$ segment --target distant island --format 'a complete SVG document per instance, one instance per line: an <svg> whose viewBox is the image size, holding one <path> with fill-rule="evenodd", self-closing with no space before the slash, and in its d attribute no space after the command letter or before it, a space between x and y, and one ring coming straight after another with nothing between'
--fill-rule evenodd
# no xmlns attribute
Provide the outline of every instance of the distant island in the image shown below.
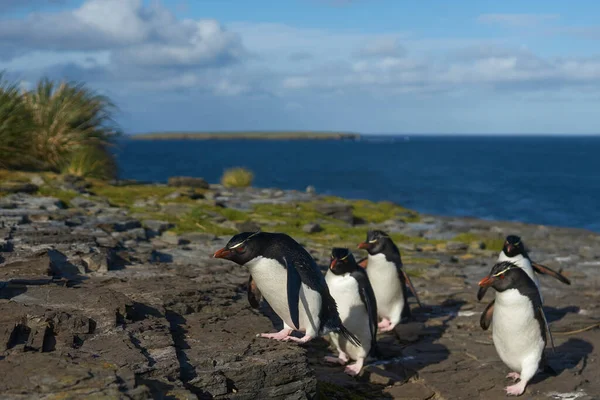
<svg viewBox="0 0 600 400"><path fill-rule="evenodd" d="M230 140L235 139L268 140L359 140L361 136L356 133L328 132L306 131L228 131L224 132L161 132L137 134L128 135L127 138L135 140Z"/></svg>

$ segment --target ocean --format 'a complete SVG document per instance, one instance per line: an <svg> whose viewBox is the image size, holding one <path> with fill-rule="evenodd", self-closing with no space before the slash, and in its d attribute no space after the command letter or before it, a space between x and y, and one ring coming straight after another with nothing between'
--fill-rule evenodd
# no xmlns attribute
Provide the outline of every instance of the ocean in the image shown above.
<svg viewBox="0 0 600 400"><path fill-rule="evenodd" d="M352 198L394 202L423 213L452 216L470 216L485 219L519 221L538 224L584 228L600 233L600 137L468 136L413 136L364 136L360 141L232 140L171 140L165 141L121 140L116 151L121 178L153 182L166 182L168 177L180 175L202 177L211 182L218 182L225 168L240 166L251 169L256 174L253 186L303 190L311 184L320 193Z"/></svg>

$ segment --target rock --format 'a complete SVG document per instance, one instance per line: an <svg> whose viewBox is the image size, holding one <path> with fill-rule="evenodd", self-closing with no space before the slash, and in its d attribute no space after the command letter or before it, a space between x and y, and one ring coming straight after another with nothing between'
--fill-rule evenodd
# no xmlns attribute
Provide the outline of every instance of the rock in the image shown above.
<svg viewBox="0 0 600 400"><path fill-rule="evenodd" d="M435 392L422 383L420 382L409 382L404 384L399 385L395 385L384 390L384 393L390 396L395 399L412 400L429 400L434 398Z"/></svg>
<svg viewBox="0 0 600 400"><path fill-rule="evenodd" d="M38 186L32 183L12 182L4 182L0 184L0 193L23 193L32 194L37 192L39 188Z"/></svg>
<svg viewBox="0 0 600 400"><path fill-rule="evenodd" d="M469 246L468 244L461 242L457 242L451 241L446 243L446 247L447 251L455 252L460 251L464 251L468 250Z"/></svg>
<svg viewBox="0 0 600 400"><path fill-rule="evenodd" d="M62 176L62 181L61 188L65 190L70 190L75 191L81 193L88 193L87 189L91 187L91 183L87 182L85 178L73 175L67 174Z"/></svg>
<svg viewBox="0 0 600 400"><path fill-rule="evenodd" d="M182 196L181 193L176 191L176 192L171 193L166 196L165 197L166 200L174 200L180 198Z"/></svg>
<svg viewBox="0 0 600 400"><path fill-rule="evenodd" d="M476 252L480 250L484 250L486 247L485 243L481 241L470 242L468 250L470 251L474 251Z"/></svg>
<svg viewBox="0 0 600 400"><path fill-rule="evenodd" d="M87 197L79 196L70 200L71 207L75 207L82 208L86 209L94 207L109 207L108 200L99 198L93 199Z"/></svg>
<svg viewBox="0 0 600 400"><path fill-rule="evenodd" d="M87 271L101 273L105 273L109 271L109 260L110 256L106 253L93 253L82 257L83 262L84 261Z"/></svg>
<svg viewBox="0 0 600 400"><path fill-rule="evenodd" d="M303 231L307 233L315 233L320 232L323 230L321 226L317 223L310 223L303 226Z"/></svg>
<svg viewBox="0 0 600 400"><path fill-rule="evenodd" d="M402 367L396 364L385 364L383 365L372 365L364 367L363 371L361 371L361 375L368 379L369 383L373 384L386 386L405 381L407 377L406 373Z"/></svg>
<svg viewBox="0 0 600 400"><path fill-rule="evenodd" d="M305 191L307 192L305 193L312 194L316 194L316 190L314 186L310 185L308 186L307 186Z"/></svg>
<svg viewBox="0 0 600 400"><path fill-rule="evenodd" d="M579 249L579 255L584 258L587 259L596 259L600 258L600 247L582 246Z"/></svg>
<svg viewBox="0 0 600 400"><path fill-rule="evenodd" d="M190 187L204 189L209 189L209 184L203 178L191 177L187 177L182 176L178 177L170 177L168 180L168 186L177 187Z"/></svg>
<svg viewBox="0 0 600 400"><path fill-rule="evenodd" d="M45 184L45 182L41 176L37 175L33 175L32 177L31 175L30 182L33 184L39 187Z"/></svg>
<svg viewBox="0 0 600 400"><path fill-rule="evenodd" d="M352 213L352 206L348 204L340 203L319 203L314 206L316 211L327 216L341 220L350 224L355 224L355 218Z"/></svg>
<svg viewBox="0 0 600 400"><path fill-rule="evenodd" d="M142 221L142 223L143 227L144 226L152 232L152 236L157 236L170 229L174 227L174 224L171 223L166 221L158 220L146 220Z"/></svg>
<svg viewBox="0 0 600 400"><path fill-rule="evenodd" d="M184 233L180 235L180 239L186 243L197 243L204 244L208 242L213 241L216 237L214 234L201 232L187 232L189 233Z"/></svg>
<svg viewBox="0 0 600 400"><path fill-rule="evenodd" d="M238 223L235 224L235 228L240 232L255 232L260 230L260 226L255 222L251 221L246 221Z"/></svg>
<svg viewBox="0 0 600 400"><path fill-rule="evenodd" d="M550 235L550 231L548 227L544 226L538 226L538 227L533 233L533 238L538 239L545 239L549 237Z"/></svg>
<svg viewBox="0 0 600 400"><path fill-rule="evenodd" d="M160 240L166 243L174 245L178 245L182 242L181 241L180 237L176 234L172 232L166 231L160 236Z"/></svg>

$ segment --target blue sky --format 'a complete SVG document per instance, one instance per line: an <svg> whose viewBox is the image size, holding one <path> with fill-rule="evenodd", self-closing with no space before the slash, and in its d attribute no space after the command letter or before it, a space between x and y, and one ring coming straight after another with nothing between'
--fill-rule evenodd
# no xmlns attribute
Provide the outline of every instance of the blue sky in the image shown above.
<svg viewBox="0 0 600 400"><path fill-rule="evenodd" d="M0 69L6 70L9 78L19 79L24 87L31 87L41 77L86 81L89 86L112 97L121 108L117 119L128 133L173 130L337 130L379 133L600 133L600 21L600 4L596 1L433 1L405 2L397 0L181 0L165 1L117 0L4 0L0 1Z"/></svg>

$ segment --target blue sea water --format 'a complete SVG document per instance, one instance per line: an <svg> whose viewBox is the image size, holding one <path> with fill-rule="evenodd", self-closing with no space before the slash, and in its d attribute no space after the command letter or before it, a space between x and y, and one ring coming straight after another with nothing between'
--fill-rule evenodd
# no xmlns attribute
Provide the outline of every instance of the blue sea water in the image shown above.
<svg viewBox="0 0 600 400"><path fill-rule="evenodd" d="M410 136L409 141L404 137L364 137L359 141L254 141L249 140L169 141L144 141L122 140L117 152L121 178L164 183L171 175L202 176L210 182L218 182L225 168L236 166L245 166L255 173L254 186L304 190L310 184L320 193L355 198L392 201L424 213L453 216L472 216L485 219L521 221L531 223L584 228L600 232L600 137L470 137Z"/></svg>

